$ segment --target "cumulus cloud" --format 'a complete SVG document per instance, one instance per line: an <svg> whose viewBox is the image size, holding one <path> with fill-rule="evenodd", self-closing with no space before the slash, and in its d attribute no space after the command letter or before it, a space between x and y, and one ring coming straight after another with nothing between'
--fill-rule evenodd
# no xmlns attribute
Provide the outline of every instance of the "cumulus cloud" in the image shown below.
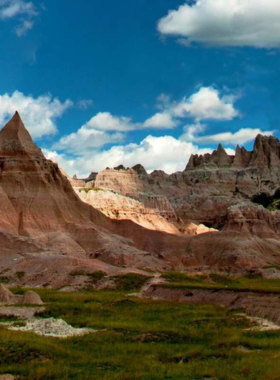
<svg viewBox="0 0 280 380"><path fill-rule="evenodd" d="M218 90L212 87L201 87L198 92L194 94L188 99L184 98L181 102L173 105L170 111L176 117L182 118L185 117L191 117L198 121L199 120L231 120L238 116L238 111L234 109L234 104L236 97L232 95L221 96Z"/></svg>
<svg viewBox="0 0 280 380"><path fill-rule="evenodd" d="M234 102L236 101L237 97L233 95L223 95L216 89L212 87L201 87L199 90L188 98L184 97L180 102L172 102L168 96L164 94L160 95L157 100L157 107L162 111L155 114L144 122L144 127L166 129L170 129L178 126L183 118L192 118L198 123L203 120L215 120L219 121L223 120L225 121L233 119L239 115L238 111L234 108Z"/></svg>
<svg viewBox="0 0 280 380"><path fill-rule="evenodd" d="M34 98L31 95L27 96L16 90L12 95L8 94L0 95L0 124L3 125L12 117L16 110L20 113L25 123L33 138L39 138L46 135L53 135L57 132L56 119L62 116L65 111L74 104L69 100L62 102L58 99L54 98L50 95L44 95Z"/></svg>
<svg viewBox="0 0 280 380"><path fill-rule="evenodd" d="M53 145L53 149L64 151L74 154L79 154L84 153L88 151L92 151L93 149L100 148L105 145L110 144L123 142L125 138L124 134L120 132L111 133L104 130L99 130L96 128L94 128L94 123L89 122L84 125L76 132L63 136L58 142Z"/></svg>
<svg viewBox="0 0 280 380"><path fill-rule="evenodd" d="M94 128L98 130L109 131L130 131L140 127L140 124L134 123L132 122L131 118L126 117L122 116L121 117L117 116L113 116L111 113L107 112L100 112L95 116L91 118L89 122L86 123L86 127L89 128Z"/></svg>
<svg viewBox="0 0 280 380"><path fill-rule="evenodd" d="M177 126L178 125L178 121L174 119L173 118L171 114L167 112L162 112L164 113L157 113L153 116L145 121L144 123L144 127L149 128L169 129L171 129Z"/></svg>
<svg viewBox="0 0 280 380"><path fill-rule="evenodd" d="M168 35L179 36L187 46L193 43L199 43L218 46L248 46L258 48L276 48L280 47L280 2L277 0L196 0L193 2L187 2L175 10L170 10L169 13L158 22L158 30L163 35Z"/></svg>
<svg viewBox="0 0 280 380"><path fill-rule="evenodd" d="M53 147L54 150L63 151L67 153L76 154L83 151L89 151L92 149L100 148L105 145L124 142L127 132L144 129L171 129L176 127L181 124L181 120L185 118L194 119L197 127L201 120L231 120L238 116L238 112L234 107L235 96L222 96L219 91L211 87L201 87L198 91L188 98L184 98L178 102L171 102L170 98L165 94L161 94L157 101L156 107L161 110L142 123L134 123L131 118L123 116L115 116L108 112L99 112L81 127L78 131L62 137Z"/></svg>
<svg viewBox="0 0 280 380"><path fill-rule="evenodd" d="M19 23L15 29L16 33L19 37L25 35L27 31L33 28L35 19L39 14L38 10L34 3L30 1L18 0L0 0L0 17L2 20L17 19Z"/></svg>
<svg viewBox="0 0 280 380"><path fill-rule="evenodd" d="M139 122L133 122L132 118L124 116L117 116L113 115L109 112L99 112L84 125L81 130L91 130L113 132L111 131L126 132L148 128L153 129L171 129L176 127L181 123L181 119L186 118L191 118L197 121L204 120L231 120L240 114L234 107L234 103L237 97L230 95L222 96L218 90L212 87L201 87L199 90L188 98L184 97L180 102L171 102L169 96L162 94L157 98L156 107L162 112L158 112L141 123Z"/></svg>
<svg viewBox="0 0 280 380"><path fill-rule="evenodd" d="M156 137L149 135L138 144L131 144L114 146L107 150L87 152L79 156L74 159L64 154L61 154L55 151L44 151L48 158L53 158L60 164L63 169L71 175L77 174L81 177L87 177L91 171L102 171L107 167L114 167L122 164L125 166L130 167L140 163L150 172L157 169L163 170L167 173L172 173L180 170L184 170L191 154L202 154L213 151L210 149L201 149L192 143L179 140L171 136Z"/></svg>
<svg viewBox="0 0 280 380"><path fill-rule="evenodd" d="M182 141L190 141L194 142L198 144L216 144L221 143L225 145L235 145L239 144L241 145L254 140L257 135L260 134L269 136L273 135L273 131L263 131L258 128L254 129L250 128L243 128L234 133L229 131L227 132L210 135L199 136L199 133L204 132L206 128L206 125L193 125L185 127L185 131L181 138Z"/></svg>

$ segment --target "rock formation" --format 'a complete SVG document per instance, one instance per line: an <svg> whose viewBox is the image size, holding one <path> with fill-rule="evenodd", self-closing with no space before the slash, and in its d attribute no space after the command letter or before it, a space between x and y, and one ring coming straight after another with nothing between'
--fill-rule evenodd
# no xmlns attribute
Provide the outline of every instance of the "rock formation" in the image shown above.
<svg viewBox="0 0 280 380"><path fill-rule="evenodd" d="M36 265L39 272L39 267L46 268L37 280L47 283L55 278L58 263L65 262L59 281L66 281L65 277L72 269L74 263L94 267L95 263L88 259L89 255L93 252L102 252L110 263L115 261L109 259L111 252L119 258L116 262L128 260L132 266L155 267L163 265L157 259L147 255L141 251L143 244L140 227L133 223L124 227L119 220L116 224L97 210L83 203L75 193L69 181L61 172L56 163L46 160L39 148L35 145L23 124L17 112L10 122L0 131L0 199L1 203L0 216L0 270L11 269L10 275L16 271L26 273L25 282L32 276L37 279L38 274L31 270L31 265ZM130 231L129 236L122 237L124 229ZM136 241L140 241L139 248Z"/></svg>
<svg viewBox="0 0 280 380"><path fill-rule="evenodd" d="M165 195L154 193L149 181L149 177L145 169L141 165L137 165L132 168L124 169L122 165L119 169L107 169L101 172L96 177L94 187L113 191L127 197L133 198L139 201L147 208L155 210L160 215L166 219L176 221L177 217L169 201Z"/></svg>
<svg viewBox="0 0 280 380"><path fill-rule="evenodd" d="M228 156L221 146L211 155L198 159L193 157L186 171L169 175L159 170L148 174L140 164L128 170L120 167L103 171L85 185L90 195L92 187L105 189L108 196L104 197L101 192L96 201L89 195L86 201L97 206L103 213L80 199L73 189L66 175L61 172L57 164L45 158L40 150L33 142L17 113L0 133L0 272L15 284L35 285L61 287L72 282L71 272L81 270L91 273L97 270L110 274L120 273L123 269L136 271L149 269L162 271L171 269L184 270L192 267L201 270L209 266L228 271L265 266L269 264L280 264L279 212L272 213L250 202L250 196L265 190L272 192L279 186L279 142L273 138L257 137L253 153L238 147L236 157ZM183 234L174 233L178 226ZM193 223L199 227L187 229Z"/></svg>
<svg viewBox="0 0 280 380"><path fill-rule="evenodd" d="M0 284L0 304L9 305L42 305L43 303L39 295L33 291L29 291L23 295L16 295L11 292L7 287L2 284Z"/></svg>
<svg viewBox="0 0 280 380"><path fill-rule="evenodd" d="M146 207L154 210L181 230L183 234L194 236L190 241L185 243L190 254L182 260L184 265L196 265L197 261L209 265L222 265L228 263L232 266L241 264L246 266L263 265L264 260L273 260L269 254L264 258L257 247L258 243L262 246L264 251L271 250L275 255L279 246L278 240L280 217L280 212L271 212L252 203L251 198L256 194L262 191L272 195L280 184L280 143L275 137L256 136L253 152L247 151L244 147L237 146L235 156L229 156L220 144L214 153L201 156L195 155L191 157L185 171L168 175L162 171L157 170L150 174L139 164L130 169L120 166L117 171L113 169L108 169L96 175L95 186L115 192L124 196L128 195L141 202ZM182 252L180 246L179 239L171 243L177 246L177 252ZM250 254L241 253L242 245L248 247ZM270 238L275 239L274 244L265 240Z"/></svg>
<svg viewBox="0 0 280 380"><path fill-rule="evenodd" d="M258 135L255 140L253 151L249 152L243 147L237 146L235 156L229 156L219 143L218 149L211 154L199 155L192 155L186 168L186 170L190 170L200 168L204 165L211 167L225 168L230 167L239 168L254 168L259 170L266 169L276 169L279 175L280 157L280 147L279 140L273 136L265 137L267 136Z"/></svg>
<svg viewBox="0 0 280 380"><path fill-rule="evenodd" d="M159 214L161 213L155 211L156 207L154 204L149 208L145 207L143 203L132 198L123 196L123 195L107 190L98 190L90 189L92 190L81 189L77 188L76 192L85 203L89 204L100 211L108 217L112 219L123 220L130 220L139 225L147 229L173 234L180 234L179 230L171 223Z"/></svg>
<svg viewBox="0 0 280 380"><path fill-rule="evenodd" d="M162 216L176 225L180 224L182 230L191 222L202 224L215 229L221 229L225 226L229 207L238 205L242 202L247 202L247 208L254 207L250 201L253 196L261 192L273 194L280 185L280 142L274 137L269 137L258 135L255 141L253 151L248 151L243 147L237 146L235 156L229 156L221 145L211 154L199 155L191 155L185 171L170 175L158 170L148 174L140 164L131 169L115 171L111 169L99 173L96 178L96 186L118 192L123 195L128 195L142 202L146 207L154 209Z"/></svg>

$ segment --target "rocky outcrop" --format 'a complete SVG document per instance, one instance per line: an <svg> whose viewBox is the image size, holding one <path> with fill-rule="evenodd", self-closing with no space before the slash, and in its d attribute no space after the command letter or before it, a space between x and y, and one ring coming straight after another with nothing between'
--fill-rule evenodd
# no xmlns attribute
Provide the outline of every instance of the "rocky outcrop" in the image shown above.
<svg viewBox="0 0 280 380"><path fill-rule="evenodd" d="M95 188L99 189L99 188L115 192L119 194L136 200L142 203L143 207L149 209L154 210L159 216L163 217L168 221L177 221L177 216L167 197L164 195L154 193L150 182L151 180L143 166L139 165L126 169L121 165L120 167L113 169L107 169L99 173L96 177L94 185ZM118 207L112 204L112 207L116 209ZM139 218L141 218L141 214L139 214Z"/></svg>
<svg viewBox="0 0 280 380"><path fill-rule="evenodd" d="M31 305L42 305L43 303L39 295L33 291L29 291L27 292L23 295L16 295L11 292L7 287L2 284L0 284L0 304L9 305L24 305L22 304Z"/></svg>
<svg viewBox="0 0 280 380"><path fill-rule="evenodd" d="M203 165L208 165L213 168L215 167L222 168L230 167L243 168L256 168L260 170L265 169L276 169L279 173L280 159L280 147L279 140L273 136L265 137L267 136L258 135L255 140L253 151L249 152L243 147L237 146L235 156L229 156L219 143L218 149L211 154L199 155L192 155L186 168L186 170L192 170L200 167Z"/></svg>
<svg viewBox="0 0 280 380"><path fill-rule="evenodd" d="M98 174L95 181L95 187L97 188L106 189L117 192L123 195L137 198L138 193L144 191L144 185L140 178L138 173L132 169L125 170L121 168L117 170L115 169L107 169L99 173Z"/></svg>
<svg viewBox="0 0 280 380"><path fill-rule="evenodd" d="M252 226L246 231L254 234L260 224L266 224L266 230L272 232L275 228L271 229L271 216L260 222L261 215L252 204L251 199L256 193L263 192L273 194L280 184L280 144L277 138L258 135L255 141L253 151L248 151L243 147L237 146L235 156L229 156L221 145L212 153L200 156L196 155L191 156L185 171L168 175L162 171L157 170L150 174L139 164L130 169L125 169L121 165L118 170L110 169L106 170L97 175L95 186L114 191L125 196L130 196L139 201L147 208L151 208L163 217L184 231L190 223L220 230L226 228L240 230L240 219L236 218L236 223L232 222L235 216L229 211L241 204L246 204L247 215L256 215L247 222ZM279 219L278 213L274 218Z"/></svg>
<svg viewBox="0 0 280 380"><path fill-rule="evenodd" d="M198 225L193 223L191 223L185 228L184 232L185 234L195 236L207 233L214 232L218 232L218 230L211 228L209 228L202 224Z"/></svg>
<svg viewBox="0 0 280 380"><path fill-rule="evenodd" d="M221 144L219 144L218 149L214 150L212 154L208 154L197 156L199 155L192 155L186 168L186 170L189 170L197 168L202 166L211 168L222 167L229 167L233 164L234 160L234 156L229 156L224 149Z"/></svg>
<svg viewBox="0 0 280 380"><path fill-rule="evenodd" d="M156 206L149 208L145 207L142 203L136 200L108 190L96 190L92 189L88 191L81 189L76 189L76 192L83 201L89 204L103 213L108 217L112 219L123 220L130 220L139 225L147 229L173 234L180 234L179 230L171 223L161 216L160 213L153 210Z"/></svg>
<svg viewBox="0 0 280 380"><path fill-rule="evenodd" d="M244 232L249 234L258 236L262 238L278 238L280 231L280 212L276 211L272 213L261 206L251 204L244 202L239 204L229 207L227 211L227 215L223 229L223 230L228 231L237 231Z"/></svg>

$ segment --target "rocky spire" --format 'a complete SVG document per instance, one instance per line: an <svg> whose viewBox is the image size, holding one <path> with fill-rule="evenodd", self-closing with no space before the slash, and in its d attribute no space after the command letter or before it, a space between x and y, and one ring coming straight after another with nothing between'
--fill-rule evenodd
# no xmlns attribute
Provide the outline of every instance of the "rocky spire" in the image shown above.
<svg viewBox="0 0 280 380"><path fill-rule="evenodd" d="M33 157L44 158L42 151L41 151L33 141L29 133L25 127L18 112L16 112L12 119L4 126L0 133L0 156L24 156Z"/></svg>
<svg viewBox="0 0 280 380"><path fill-rule="evenodd" d="M212 153L212 161L219 167L224 167L231 166L231 165L233 162L233 158L227 154L227 153L220 143L218 146L218 149Z"/></svg>
<svg viewBox="0 0 280 380"><path fill-rule="evenodd" d="M141 164L138 164L132 167L132 169L136 171L139 175L143 176L147 176L147 173L145 169Z"/></svg>
<svg viewBox="0 0 280 380"><path fill-rule="evenodd" d="M280 163L280 143L278 139L272 136L266 136L258 135L256 138L252 155L250 162L250 166L255 166L259 168L268 168L275 167L279 169Z"/></svg>
<svg viewBox="0 0 280 380"><path fill-rule="evenodd" d="M237 145L234 159L233 163L233 167L236 168L243 168L248 167L252 154L252 152L248 152L244 147L239 147L241 146Z"/></svg>

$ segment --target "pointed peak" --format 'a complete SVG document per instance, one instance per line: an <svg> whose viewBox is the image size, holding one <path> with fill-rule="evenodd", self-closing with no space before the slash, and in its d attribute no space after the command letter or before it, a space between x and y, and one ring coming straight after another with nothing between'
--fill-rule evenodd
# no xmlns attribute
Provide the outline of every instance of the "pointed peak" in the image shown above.
<svg viewBox="0 0 280 380"><path fill-rule="evenodd" d="M8 123L4 126L2 130L7 129L20 129L22 128L27 131L22 120L18 111L16 111Z"/></svg>
<svg viewBox="0 0 280 380"><path fill-rule="evenodd" d="M140 175L147 175L146 169L145 169L143 165L139 164L136 165L131 168L138 173Z"/></svg>
<svg viewBox="0 0 280 380"><path fill-rule="evenodd" d="M235 155L236 155L240 154L242 150L239 144L237 144L235 151Z"/></svg>
<svg viewBox="0 0 280 380"><path fill-rule="evenodd" d="M25 127L21 118L17 110L14 115L10 121L4 126L0 133L0 156L27 156L32 157L45 158L44 157L41 151L33 141L30 134Z"/></svg>
<svg viewBox="0 0 280 380"><path fill-rule="evenodd" d="M217 152L216 154L220 155L224 155L228 156L227 152L226 151L221 144L219 144L216 152Z"/></svg>

